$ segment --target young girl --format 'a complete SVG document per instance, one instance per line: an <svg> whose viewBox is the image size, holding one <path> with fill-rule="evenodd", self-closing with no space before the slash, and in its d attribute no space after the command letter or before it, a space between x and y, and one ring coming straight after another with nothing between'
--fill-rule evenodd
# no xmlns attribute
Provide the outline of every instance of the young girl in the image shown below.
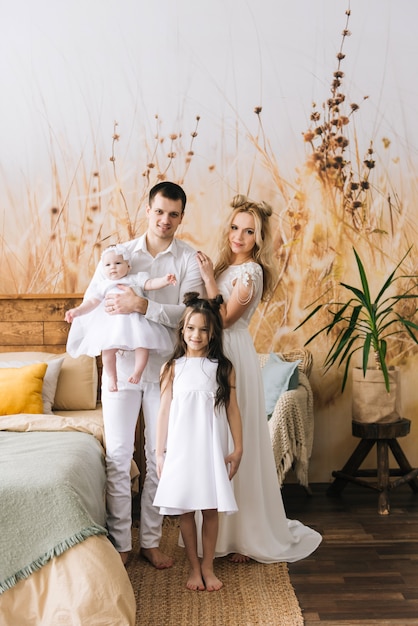
<svg viewBox="0 0 418 626"><path fill-rule="evenodd" d="M180 515L180 528L190 566L190 573L186 586L190 590L219 590L223 584L214 573L213 564L218 528L218 512L235 513L237 506L230 480L236 474L242 455L241 420L235 394L235 374L232 364L224 355L222 344L222 323L219 308L223 300L219 294L214 300L201 299L196 292L185 294L186 309L178 326L177 344L173 355L163 366L161 372L161 402L158 416L156 454L157 472L160 479L153 506L159 506L161 515ZM197 549L197 531L194 514L198 509L203 515L202 537L203 555L200 562ZM228 434L232 435L233 451L228 454Z"/></svg>
<svg viewBox="0 0 418 626"><path fill-rule="evenodd" d="M160 289L176 282L175 276L171 274L161 277L150 279L148 274L144 272L130 275L130 264L127 252L122 246L114 245L103 250L101 261L106 278L96 286L92 298L83 301L78 307L68 310L65 315L65 321L72 323L67 342L67 352L74 357L84 354L95 356L102 353L103 366L108 376L109 391L117 391L116 354L118 350L135 350L135 361L134 370L129 378L129 383L138 384L147 362L150 348L169 354L172 349L172 340L168 331L164 326L147 320L144 316L134 313L127 315L108 315L104 309L104 297L111 291L118 291L117 284L127 285L146 290ZM82 320L77 318L89 314Z"/></svg>

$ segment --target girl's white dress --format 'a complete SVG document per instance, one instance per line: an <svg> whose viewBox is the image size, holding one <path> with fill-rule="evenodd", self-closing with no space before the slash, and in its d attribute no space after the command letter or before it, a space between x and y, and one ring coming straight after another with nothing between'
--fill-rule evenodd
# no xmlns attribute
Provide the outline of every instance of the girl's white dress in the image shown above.
<svg viewBox="0 0 418 626"><path fill-rule="evenodd" d="M261 299L263 279L261 266L252 261L238 266L231 266L218 277L217 283L225 301L229 299L236 281L252 281L254 287L251 304L240 319L224 331L224 351L235 367L237 398L243 425L243 456L237 473L233 479L234 491L239 510L236 515L227 517L221 516L216 551L217 557L236 552L250 557L259 562L266 563L283 561L292 562L305 558L317 548L322 539L320 534L296 520L287 520L277 475L267 421L261 371L257 354L248 327L251 319Z"/></svg>
<svg viewBox="0 0 418 626"><path fill-rule="evenodd" d="M168 354L172 351L173 343L168 329L160 324L147 320L144 316L137 313L109 315L105 310L105 296L110 293L123 293L115 285L122 284L141 289L149 276L146 272L136 273L114 281L109 279L102 280L89 295L93 298L101 300L99 306L89 313L75 318L71 325L68 337L66 351L75 358L81 355L97 356L105 349L115 349L132 350L141 347L159 351L163 354Z"/></svg>
<svg viewBox="0 0 418 626"><path fill-rule="evenodd" d="M217 386L216 378L217 362L204 358L196 357L190 358L182 357L175 361L175 373L173 381L173 393L169 416L166 457L154 501L154 506L160 507L160 513L164 515L178 515L192 511L210 509L231 513L236 511L237 507L225 460L228 453L228 439L230 432L225 407L214 407L214 403Z"/></svg>

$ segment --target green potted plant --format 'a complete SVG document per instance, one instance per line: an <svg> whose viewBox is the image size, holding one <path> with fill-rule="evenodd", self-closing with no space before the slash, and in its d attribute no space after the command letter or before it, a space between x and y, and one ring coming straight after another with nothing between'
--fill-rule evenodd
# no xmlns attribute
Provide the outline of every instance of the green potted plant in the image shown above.
<svg viewBox="0 0 418 626"><path fill-rule="evenodd" d="M324 360L325 372L335 364L339 367L345 364L342 382L342 393L346 385L352 358L358 351L362 351L362 367L353 369L353 420L360 421L364 419L359 413L364 402L367 415L364 421L388 420L399 417L397 410L398 396L397 372L395 368L389 368L386 361L388 341L405 332L417 345L418 339L415 333L418 329L418 325L414 321L401 315L397 309L400 302L406 300L416 300L418 296L417 283L417 275L405 275L397 274L399 268L410 252L410 248L385 281L374 301L372 298L367 274L357 251L353 248L360 279L361 288L341 282L340 286L352 293L350 299L344 302L328 302L317 305L297 327L296 330L314 317L320 311L325 309L331 318L327 324L315 332L304 344L307 345L324 333L328 335L336 331L336 336ZM408 280L408 286L401 292L393 296L393 285L401 279ZM365 381L365 401L358 397L357 383L361 378ZM374 368L368 365L372 353L374 357ZM414 317L417 311L416 304L413 314L409 317ZM377 390L376 384L373 380L380 384Z"/></svg>

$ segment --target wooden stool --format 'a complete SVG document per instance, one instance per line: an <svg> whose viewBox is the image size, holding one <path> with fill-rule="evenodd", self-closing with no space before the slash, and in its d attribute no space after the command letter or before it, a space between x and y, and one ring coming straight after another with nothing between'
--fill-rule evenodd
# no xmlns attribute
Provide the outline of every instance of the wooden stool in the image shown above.
<svg viewBox="0 0 418 626"><path fill-rule="evenodd" d="M413 469L404 454L396 438L406 436L410 431L410 420L402 418L395 422L385 423L363 423L352 421L352 435L362 439L342 469L331 473L336 478L327 490L327 495L332 496L339 495L349 481L379 492L378 505L378 513L382 515L388 515L390 510L389 497L389 491L407 482L413 491L418 493L418 469ZM377 448L377 469L360 470L359 467L375 444ZM400 469L389 469L389 447ZM360 477L377 477L377 483L360 479ZM390 481L390 476L400 476L396 481Z"/></svg>

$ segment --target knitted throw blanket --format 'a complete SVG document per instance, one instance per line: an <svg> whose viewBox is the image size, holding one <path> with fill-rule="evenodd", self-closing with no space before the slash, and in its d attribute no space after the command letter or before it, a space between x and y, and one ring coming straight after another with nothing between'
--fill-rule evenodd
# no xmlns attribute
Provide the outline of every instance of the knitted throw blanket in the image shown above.
<svg viewBox="0 0 418 626"><path fill-rule="evenodd" d="M105 526L105 474L103 448L93 435L80 432L0 432L0 594L40 568L50 560L90 536L107 533Z"/></svg>
<svg viewBox="0 0 418 626"><path fill-rule="evenodd" d="M269 421L269 428L280 485L282 483L288 470L293 466L295 473L300 484L309 489L308 471L313 442L314 424L313 401L313 393L307 377L303 372L299 372L299 386L297 390L290 390L283 393L278 400L274 411Z"/></svg>

